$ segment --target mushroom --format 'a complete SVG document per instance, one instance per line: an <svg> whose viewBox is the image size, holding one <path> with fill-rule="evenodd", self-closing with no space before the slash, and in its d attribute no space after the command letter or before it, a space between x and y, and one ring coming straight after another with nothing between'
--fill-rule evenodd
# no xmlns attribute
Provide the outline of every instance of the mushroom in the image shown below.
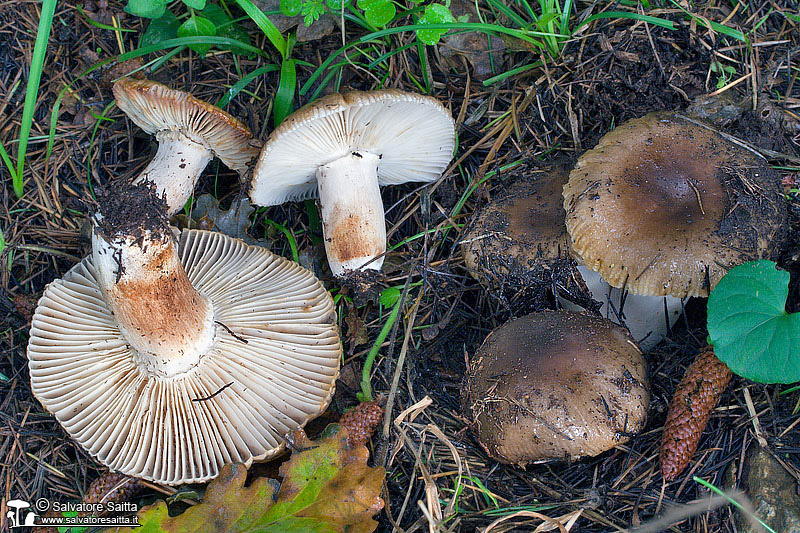
<svg viewBox="0 0 800 533"><path fill-rule="evenodd" d="M575 312L582 308L592 310L596 307L585 294L598 302L600 315L627 327L641 348L647 352L663 339L682 311L682 300L670 296L662 297L634 295L610 286L596 273L580 264L576 266L572 256L572 245L566 229L562 191L570 171L563 167L557 167L532 179L530 172L524 175L480 211L462 241L462 250L468 271L483 285L526 311L543 309L552 304L547 299L548 289L553 288L561 306Z"/></svg>
<svg viewBox="0 0 800 533"><path fill-rule="evenodd" d="M283 449L285 435L321 413L331 400L342 354L332 298L311 272L262 248L220 234L199 230L184 230L176 240L167 222L165 202L154 194L154 186L147 182L138 186L112 189L100 197L101 211L94 218L93 253L47 287L33 316L28 351L32 391L42 404L91 455L114 471L170 485L206 481L216 476L224 463L262 461Z"/></svg>
<svg viewBox="0 0 800 533"><path fill-rule="evenodd" d="M386 248L386 231L383 206L379 186L405 183L409 181L431 182L439 177L453 156L455 141L454 123L449 111L434 98L395 90L331 94L299 109L274 130L265 144L255 166L250 196L253 203L266 206L277 205L290 200L302 200L318 196L327 256L332 273L338 277L350 271L380 270Z"/></svg>
<svg viewBox="0 0 800 533"><path fill-rule="evenodd" d="M649 399L649 386L643 356L626 329L600 317L565 311L543 311L512 320L492 332L473 357L462 390L462 406L466 417L473 421L479 442L490 456L503 463L522 465L542 460L594 456L625 442L644 427Z"/></svg>
<svg viewBox="0 0 800 533"><path fill-rule="evenodd" d="M747 261L777 256L786 228L786 207L781 197L780 180L763 159L697 122L673 113L652 113L622 124L602 138L596 147L581 156L563 191L567 227L576 256L612 286L625 289L634 294L706 297L729 268Z"/></svg>
<svg viewBox="0 0 800 533"><path fill-rule="evenodd" d="M146 132L157 137L159 147L155 156L135 182L150 181L156 184L159 194L165 193L170 215L179 212L193 193L197 180L209 161L216 156L227 166L241 175L246 171L249 163L258 153L260 146L244 124L219 108L182 91L171 89L157 82L122 77L112 86L117 105L132 121Z"/></svg>

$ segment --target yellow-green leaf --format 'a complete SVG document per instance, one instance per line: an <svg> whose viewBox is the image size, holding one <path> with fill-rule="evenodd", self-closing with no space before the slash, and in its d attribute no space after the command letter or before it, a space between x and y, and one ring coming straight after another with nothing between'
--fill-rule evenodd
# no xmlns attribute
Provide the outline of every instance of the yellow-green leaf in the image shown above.
<svg viewBox="0 0 800 533"><path fill-rule="evenodd" d="M329 426L318 441L310 441L302 430L293 431L289 439L294 453L279 469L283 480L279 488L276 481L265 478L257 478L247 487L243 487L248 472L242 464L225 465L219 477L209 484L202 502L174 518L168 515L167 505L162 501L143 508L138 513L140 528L133 529L121 528L107 531L138 533L160 532L171 533L226 532L293 533L368 533L374 531L378 524L371 518L383 508L383 502L379 495L385 473L384 469L367 467L368 450L363 446L351 447L347 445L347 432L336 425Z"/></svg>

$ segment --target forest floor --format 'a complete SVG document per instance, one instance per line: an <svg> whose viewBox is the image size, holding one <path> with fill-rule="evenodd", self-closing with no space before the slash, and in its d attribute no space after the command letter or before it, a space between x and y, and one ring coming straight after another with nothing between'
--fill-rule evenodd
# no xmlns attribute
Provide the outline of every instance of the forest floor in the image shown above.
<svg viewBox="0 0 800 533"><path fill-rule="evenodd" d="M788 309L800 310L800 20L792 0L713 1L702 3L577 2L554 44L536 44L490 28L514 28L530 19L526 2L449 2L450 12L474 22L480 18L494 35L476 31L444 36L437 45L420 44L413 29L380 35L348 18L343 29L334 16L291 50L297 69L295 108L336 90L391 88L430 93L452 110L458 133L457 153L445 175L432 186L407 185L384 188L389 245L382 282L388 297L406 290L402 313L384 342L373 368L372 388L381 399L393 398L386 415L391 422L402 412L402 421L380 426L371 443L372 460L388 469L379 531L428 530L430 517L441 517L440 531L477 531L505 517L492 531L532 531L543 522L530 511L573 522L572 531L624 531L710 496L694 476L726 489L725 470L741 461L748 447L761 440L795 480L800 480L799 391L782 394L789 386L763 385L736 377L721 398L690 467L673 482L665 483L659 473L658 454L666 410L683 372L706 341L705 300L692 300L670 335L646 356L653 390L646 429L611 451L593 458L516 467L492 461L478 444L459 402L467 362L490 331L522 311L486 290L466 271L459 244L476 212L517 179L573 163L603 135L626 120L659 110L685 110L696 98L717 93L743 110L723 129L758 148L780 174L785 187L792 239L779 264L792 275ZM240 55L213 47L204 57L185 47L164 49L84 74L97 62L137 50L149 21L124 12L119 0L85 0L84 4L60 2L55 13L24 166L24 196L15 196L8 167L0 166L3 184L0 223L5 246L0 259L0 309L0 498L77 500L104 468L75 443L31 394L26 349L32 309L47 284L63 275L88 252L86 216L96 186L137 175L154 154L155 141L130 123L112 103L109 81L140 66L147 77L215 103L249 73L282 61L263 34L230 0L228 6L261 55ZM248 232L277 254L292 258L291 234L300 263L313 268L335 294L346 357L330 412L308 426L311 434L357 401L363 361L389 316L390 308L374 301L358 307L337 286L326 267L313 205L290 203L253 212ZM37 1L0 0L0 141L16 161L29 70L42 3ZM279 72L266 68L224 106L264 140L272 129L273 98L279 89ZM725 505L676 518L669 531L737 532L734 507ZM236 175L215 161L202 174L196 195L209 193L227 208L241 191ZM655 17L665 25L617 15L580 25L588 16L611 11ZM411 24L419 13L410 2L387 27ZM276 11L278 2L255 2L265 12ZM175 1L170 8L185 14L186 6ZM271 472L269 465L256 465L254 472ZM284 16L281 32L294 32ZM405 361L393 385L399 360Z"/></svg>

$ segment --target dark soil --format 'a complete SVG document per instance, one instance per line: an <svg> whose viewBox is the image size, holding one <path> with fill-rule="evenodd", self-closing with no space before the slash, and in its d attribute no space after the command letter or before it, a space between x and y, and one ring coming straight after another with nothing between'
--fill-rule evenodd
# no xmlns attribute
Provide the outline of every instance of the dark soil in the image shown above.
<svg viewBox="0 0 800 533"><path fill-rule="evenodd" d="M137 185L132 185L123 180L116 180L111 182L106 186L97 189L98 212L103 216L100 220L99 227L106 237L125 237L137 242L144 237L144 232L150 232L153 239L161 239L170 234L167 204L165 198L157 196L156 187L152 182L145 181Z"/></svg>

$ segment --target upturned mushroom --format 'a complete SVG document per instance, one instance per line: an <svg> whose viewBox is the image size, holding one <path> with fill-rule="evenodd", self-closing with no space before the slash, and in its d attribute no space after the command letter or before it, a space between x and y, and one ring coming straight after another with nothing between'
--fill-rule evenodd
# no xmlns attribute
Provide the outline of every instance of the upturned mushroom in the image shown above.
<svg viewBox="0 0 800 533"><path fill-rule="evenodd" d="M521 309L525 312L549 307L548 293L553 290L561 306L569 310L596 309L601 315L627 327L641 348L647 351L661 341L682 311L682 300L670 296L660 297L635 295L609 285L595 272L580 264L575 265L570 238L566 230L562 191L570 171L562 166L546 172L528 172L479 211L462 241L462 251L468 271L483 285L511 303L516 311ZM588 295L600 305L592 303Z"/></svg>
<svg viewBox="0 0 800 533"><path fill-rule="evenodd" d="M649 387L644 358L626 329L605 319L587 314L564 311L543 311L512 320L491 333L473 357L462 390L462 406L466 417L473 422L479 442L490 456L503 463L523 465L542 460L594 456L625 442L644 427L649 399Z"/></svg>
<svg viewBox="0 0 800 533"><path fill-rule="evenodd" d="M706 297L729 268L747 261L778 256L786 228L786 207L781 196L780 179L762 158L697 122L673 113L651 113L639 119L630 120L604 136L596 147L580 157L563 191L567 227L576 255L612 286L625 289L634 294Z"/></svg>
<svg viewBox="0 0 800 533"><path fill-rule="evenodd" d="M332 273L337 277L358 270L380 270L386 248L386 228L380 186L405 183L410 181L429 182L439 178L453 156L455 141L454 122L449 111L433 97L395 90L331 94L299 109L274 130L265 144L255 166L250 195L253 203L266 206L318 197L327 256Z"/></svg>
<svg viewBox="0 0 800 533"><path fill-rule="evenodd" d="M33 317L27 353L33 394L83 448L114 471L166 484L201 482L215 477L224 463L258 461L272 456L284 447L284 435L322 412L331 399L342 353L332 298L311 272L262 248L250 246L221 234L197 230L184 230L176 240L167 221L164 199L156 197L151 183L113 190L100 197L101 209L94 219L92 254L46 288Z"/></svg>
<svg viewBox="0 0 800 533"><path fill-rule="evenodd" d="M117 105L134 123L148 133L155 136L159 144L157 153L135 182L150 181L156 184L159 194L165 193L170 215L179 212L191 196L200 175L210 160L216 155L226 166L242 175L247 169L248 164L259 152L260 144L245 125L224 111L183 91L175 90L153 81L128 78L121 78L112 86Z"/></svg>

